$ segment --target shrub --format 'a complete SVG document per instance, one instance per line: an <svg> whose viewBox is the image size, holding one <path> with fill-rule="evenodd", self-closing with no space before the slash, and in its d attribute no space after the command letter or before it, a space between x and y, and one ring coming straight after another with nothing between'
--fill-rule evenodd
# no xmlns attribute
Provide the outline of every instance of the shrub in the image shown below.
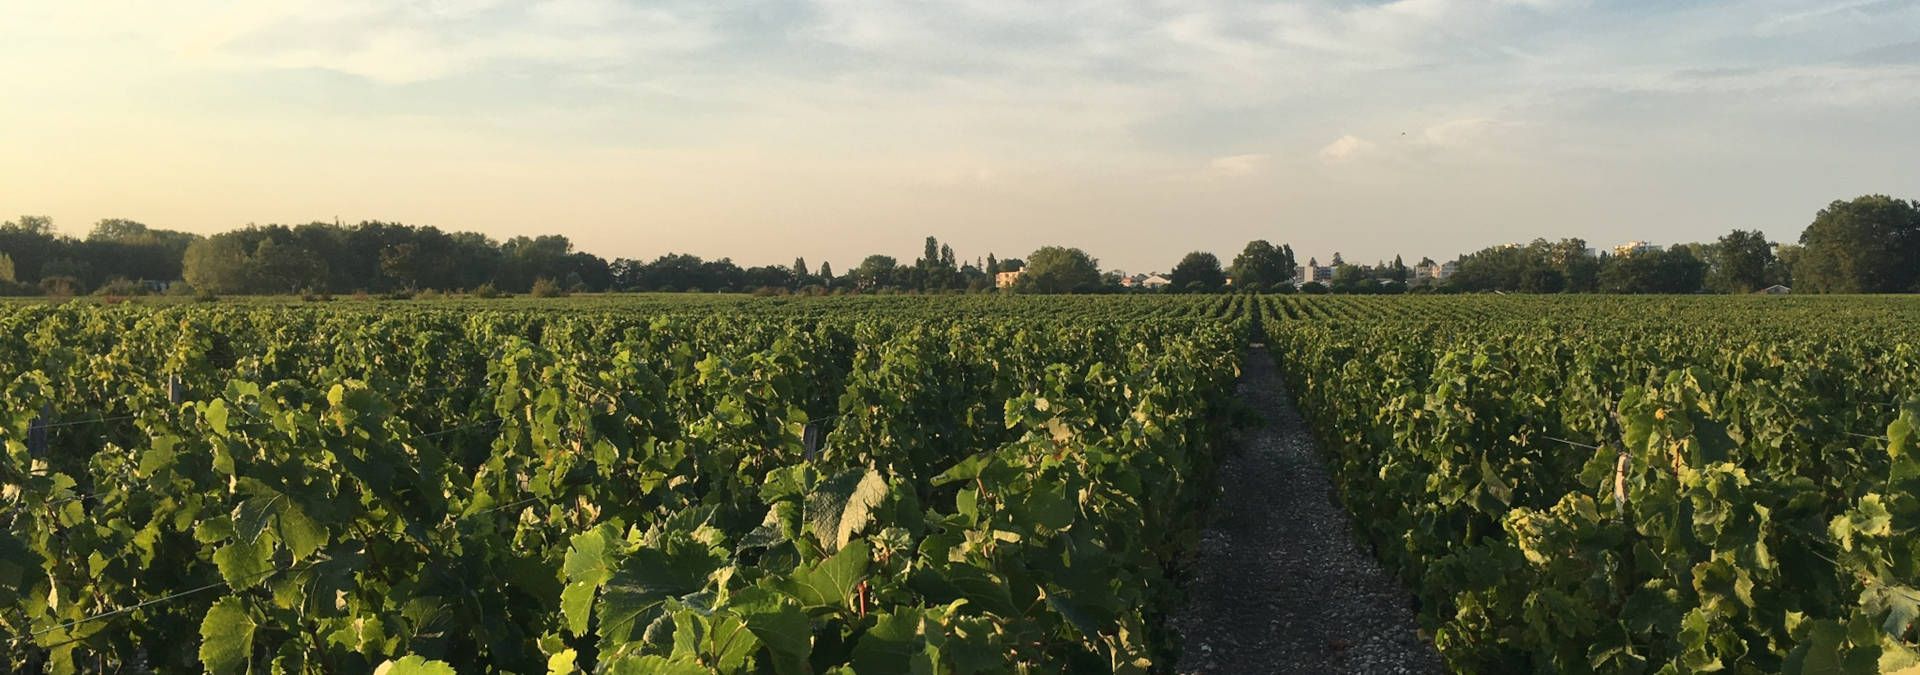
<svg viewBox="0 0 1920 675"><path fill-rule="evenodd" d="M529 292L532 297L543 298L565 297L568 292L552 279L543 277L535 280Z"/></svg>
<svg viewBox="0 0 1920 675"><path fill-rule="evenodd" d="M476 298L487 299L492 299L506 297L493 283L489 282L480 285L476 287L471 291L471 295Z"/></svg>
<svg viewBox="0 0 1920 675"><path fill-rule="evenodd" d="M70 276L51 276L42 278L39 284L42 294L50 297L61 298L71 297L79 293L80 287L78 279Z"/></svg>
<svg viewBox="0 0 1920 675"><path fill-rule="evenodd" d="M144 285L134 282L123 277L115 277L104 284L95 291L93 295L111 297L128 297L146 295L148 290Z"/></svg>

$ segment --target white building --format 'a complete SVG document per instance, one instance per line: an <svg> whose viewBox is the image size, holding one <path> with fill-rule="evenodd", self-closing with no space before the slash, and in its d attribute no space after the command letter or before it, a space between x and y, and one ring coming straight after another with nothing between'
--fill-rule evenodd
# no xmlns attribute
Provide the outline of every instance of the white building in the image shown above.
<svg viewBox="0 0 1920 675"><path fill-rule="evenodd" d="M1632 240L1614 247L1613 252L1615 256L1625 256L1639 253L1658 252L1664 249L1663 247L1649 242L1637 240Z"/></svg>
<svg viewBox="0 0 1920 675"><path fill-rule="evenodd" d="M1443 263L1435 263L1429 261L1414 265L1412 269L1414 279L1423 279L1444 280L1449 278L1457 271L1458 265L1457 261L1450 261Z"/></svg>
<svg viewBox="0 0 1920 675"><path fill-rule="evenodd" d="M1155 290L1162 289L1172 284L1171 280L1166 277L1159 274L1153 274L1145 277L1138 282L1139 287Z"/></svg>
<svg viewBox="0 0 1920 675"><path fill-rule="evenodd" d="M1010 288L1015 285L1024 270L1016 270L1014 271L1000 272L996 274L996 288Z"/></svg>

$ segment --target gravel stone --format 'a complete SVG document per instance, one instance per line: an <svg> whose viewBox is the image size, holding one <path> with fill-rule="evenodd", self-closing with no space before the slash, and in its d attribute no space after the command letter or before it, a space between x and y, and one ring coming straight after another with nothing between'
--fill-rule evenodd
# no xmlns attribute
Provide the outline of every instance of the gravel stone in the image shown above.
<svg viewBox="0 0 1920 675"><path fill-rule="evenodd" d="M1170 622L1185 644L1178 673L1437 673L1443 670L1438 654L1417 632L1409 594L1360 544L1348 512L1339 504L1321 454L1266 350L1256 347L1247 353L1238 392L1267 421L1263 427L1245 434L1219 466L1219 491L1192 567L1186 608Z"/></svg>

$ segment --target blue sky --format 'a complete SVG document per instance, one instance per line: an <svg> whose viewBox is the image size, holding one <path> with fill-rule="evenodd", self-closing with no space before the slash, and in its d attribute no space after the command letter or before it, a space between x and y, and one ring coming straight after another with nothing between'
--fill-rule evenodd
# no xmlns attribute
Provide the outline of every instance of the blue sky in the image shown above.
<svg viewBox="0 0 1920 675"><path fill-rule="evenodd" d="M491 1L26 2L0 2L0 92L0 212L47 214L72 233L105 216L206 233L251 223L378 218L495 234L561 232L602 256L649 257L678 250L758 265L805 257L846 268L871 251L911 258L927 233L951 242L960 256L1016 255L1053 242L1081 246L1114 268L1164 270L1189 249L1231 254L1252 237L1292 243L1303 256L1440 258L1518 238L1580 236L1594 243L1706 240L1739 226L1789 241L1827 201L1873 192L1920 196L1920 1L1631 2L1412 0L1385 2L778 2Z"/></svg>

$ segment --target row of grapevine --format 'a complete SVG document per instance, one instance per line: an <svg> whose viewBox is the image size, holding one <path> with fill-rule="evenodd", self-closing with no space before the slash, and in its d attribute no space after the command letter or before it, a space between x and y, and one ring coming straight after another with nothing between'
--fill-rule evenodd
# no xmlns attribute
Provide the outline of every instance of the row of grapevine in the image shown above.
<svg viewBox="0 0 1920 675"><path fill-rule="evenodd" d="M0 308L5 460L0 462L0 640L12 671L364 672L400 658L514 672L827 672L1141 670L1176 649L1159 621L1175 600L1168 574L1195 534L1216 443L1232 422L1231 388L1252 300L1211 297L1029 306L1013 299L842 299L771 302L598 301L560 310L508 306L123 307L19 305Z"/></svg>
<svg viewBox="0 0 1920 675"><path fill-rule="evenodd" d="M1463 672L1896 672L1919 666L1920 502L1916 502L1916 428L1920 428L1920 302L1878 298L1461 298L1289 298L1269 298L1262 309L1276 354L1303 411L1330 451L1338 488L1377 552L1418 591L1422 622L1451 666Z"/></svg>

